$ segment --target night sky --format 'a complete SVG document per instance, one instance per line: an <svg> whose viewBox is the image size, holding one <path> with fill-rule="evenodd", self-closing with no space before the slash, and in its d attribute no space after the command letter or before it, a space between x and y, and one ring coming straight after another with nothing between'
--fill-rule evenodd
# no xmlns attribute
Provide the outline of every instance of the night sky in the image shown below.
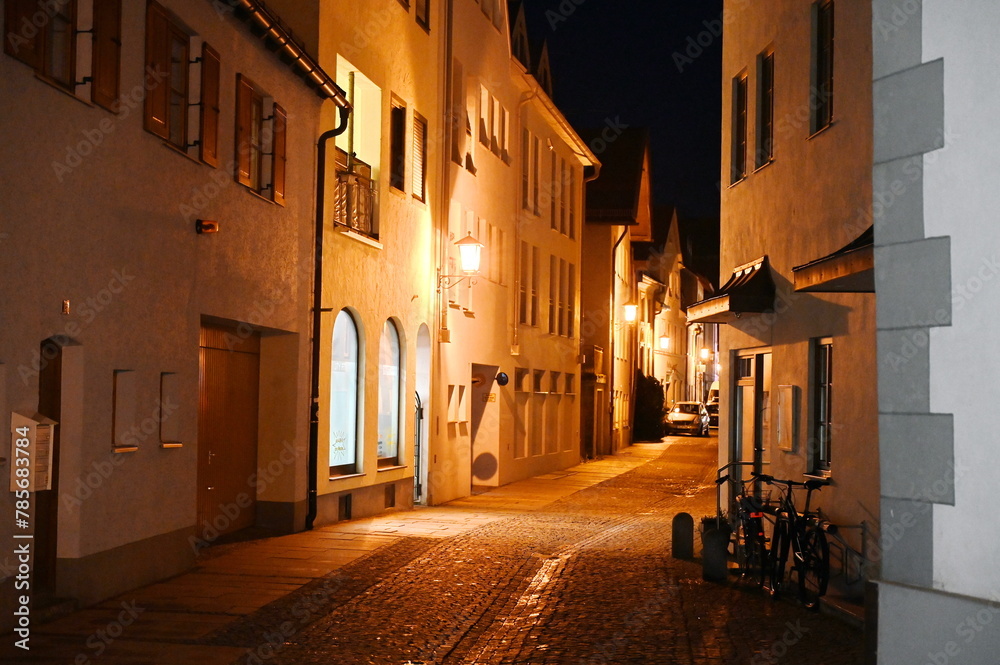
<svg viewBox="0 0 1000 665"><path fill-rule="evenodd" d="M682 217L718 218L719 202L721 87L721 22L722 0L525 0L532 40L547 39L553 76L555 102L576 128L599 127L618 118L626 125L650 127L652 139L655 204L676 206Z"/></svg>

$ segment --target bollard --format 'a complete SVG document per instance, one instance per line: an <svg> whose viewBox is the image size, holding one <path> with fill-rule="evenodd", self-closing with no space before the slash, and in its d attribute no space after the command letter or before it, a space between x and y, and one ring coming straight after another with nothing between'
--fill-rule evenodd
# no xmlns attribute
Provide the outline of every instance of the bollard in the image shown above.
<svg viewBox="0 0 1000 665"><path fill-rule="evenodd" d="M708 581L725 582L728 578L728 548L730 537L730 529L728 524L724 521L719 524L714 520L703 520L702 548L703 579Z"/></svg>
<svg viewBox="0 0 1000 665"><path fill-rule="evenodd" d="M672 557L680 559L692 559L694 555L693 535L694 525L693 519L691 515L682 511L674 517L672 523Z"/></svg>

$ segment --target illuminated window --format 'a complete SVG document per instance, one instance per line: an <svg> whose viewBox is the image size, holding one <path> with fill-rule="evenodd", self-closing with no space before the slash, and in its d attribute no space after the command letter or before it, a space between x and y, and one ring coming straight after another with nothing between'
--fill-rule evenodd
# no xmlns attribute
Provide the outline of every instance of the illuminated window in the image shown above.
<svg viewBox="0 0 1000 665"><path fill-rule="evenodd" d="M360 382L359 345L358 331L353 318L346 310L340 310L334 325L331 352L331 391L330 414L329 469L331 476L355 473L357 469L358 414Z"/></svg>
<svg viewBox="0 0 1000 665"><path fill-rule="evenodd" d="M811 131L815 133L830 125L833 119L834 69L834 0L826 0L813 4L813 46L812 69L812 85L810 104L812 110Z"/></svg>
<svg viewBox="0 0 1000 665"><path fill-rule="evenodd" d="M742 73L733 78L732 87L731 159L731 183L736 183L743 179L746 175L747 129L747 73Z"/></svg>
<svg viewBox="0 0 1000 665"><path fill-rule="evenodd" d="M774 122L774 51L768 51L758 55L757 121L755 166L760 167L770 162L773 158Z"/></svg>
<svg viewBox="0 0 1000 665"><path fill-rule="evenodd" d="M392 321L386 321L383 328L380 344L378 423L378 467L396 466L399 461L399 446L402 372L400 342L397 328Z"/></svg>

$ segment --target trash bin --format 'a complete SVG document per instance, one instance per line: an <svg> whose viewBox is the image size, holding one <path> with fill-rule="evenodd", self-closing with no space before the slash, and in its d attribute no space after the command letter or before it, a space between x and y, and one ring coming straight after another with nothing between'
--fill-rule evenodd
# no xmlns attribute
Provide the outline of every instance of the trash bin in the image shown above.
<svg viewBox="0 0 1000 665"><path fill-rule="evenodd" d="M708 581L725 582L728 577L728 550L731 533L731 528L727 521L713 517L704 517L702 521L702 551L703 579Z"/></svg>

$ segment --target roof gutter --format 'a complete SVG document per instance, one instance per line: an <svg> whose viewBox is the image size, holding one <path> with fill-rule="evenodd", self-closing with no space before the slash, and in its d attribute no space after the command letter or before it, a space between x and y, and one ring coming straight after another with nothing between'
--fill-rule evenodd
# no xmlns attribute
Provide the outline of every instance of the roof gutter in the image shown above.
<svg viewBox="0 0 1000 665"><path fill-rule="evenodd" d="M269 42L268 46L279 53L283 60L287 60L308 85L315 88L318 95L333 100L341 109L350 109L351 105L344 90L339 87L331 76L320 67L318 63L293 36L290 29L269 9L259 0L227 0L233 8L250 26L252 32Z"/></svg>

